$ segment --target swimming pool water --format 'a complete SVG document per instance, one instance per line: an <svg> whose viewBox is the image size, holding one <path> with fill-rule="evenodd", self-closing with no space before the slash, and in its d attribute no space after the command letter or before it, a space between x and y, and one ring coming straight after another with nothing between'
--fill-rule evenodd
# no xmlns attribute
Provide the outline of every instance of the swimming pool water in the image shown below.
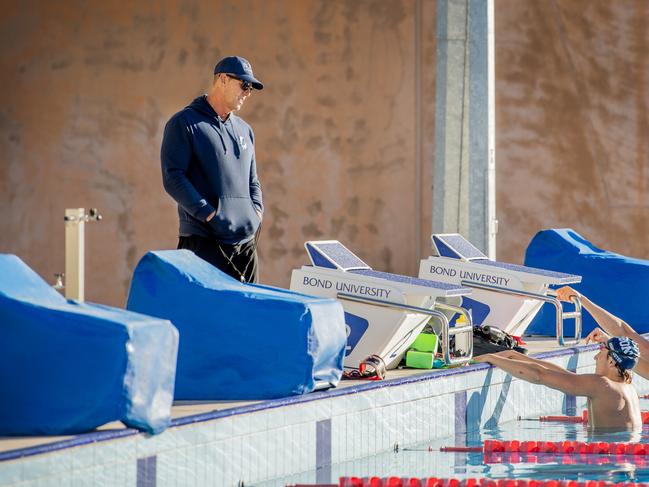
<svg viewBox="0 0 649 487"><path fill-rule="evenodd" d="M486 457L481 453L451 453L438 451L443 446L481 446L485 439L536 441L556 441L571 440L587 442L636 442L649 443L649 424L638 433L620 432L589 432L583 424L552 422L540 422L534 418L525 418L490 428L484 428L478 432L457 435L421 444L401 446L394 451L333 465L327 472L308 472L254 485L261 487L274 487L303 483L337 483L340 477L383 477L396 476L400 477L477 478L483 477L495 479L578 480L601 480L611 482L649 482L649 456L641 456L520 454L503 454ZM642 400L641 405L643 410L649 409L649 401Z"/></svg>

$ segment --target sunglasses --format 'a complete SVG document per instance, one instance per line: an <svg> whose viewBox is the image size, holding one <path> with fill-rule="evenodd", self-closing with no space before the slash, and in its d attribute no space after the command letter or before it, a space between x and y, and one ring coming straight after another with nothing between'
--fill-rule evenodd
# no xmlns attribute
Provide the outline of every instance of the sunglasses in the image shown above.
<svg viewBox="0 0 649 487"><path fill-rule="evenodd" d="M228 74L226 74L227 77L235 80L240 81L241 85L240 86L243 92L244 91L250 91L254 88L252 82L240 79L235 76Z"/></svg>

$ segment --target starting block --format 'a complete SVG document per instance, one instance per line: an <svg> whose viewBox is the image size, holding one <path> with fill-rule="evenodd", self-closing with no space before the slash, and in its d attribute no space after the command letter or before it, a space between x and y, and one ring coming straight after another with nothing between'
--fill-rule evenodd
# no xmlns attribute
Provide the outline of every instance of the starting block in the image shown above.
<svg viewBox="0 0 649 487"><path fill-rule="evenodd" d="M388 369L396 367L409 347L432 317L441 330L441 346L445 361L448 365L468 362L472 358L473 342L473 332L470 314L459 305L462 297L471 293L470 289L458 285L376 271L369 266L337 240L305 242L305 247L312 264L293 270L289 289L312 295L337 298L343 304L347 334L347 342L344 363L345 368L358 368L360 362L370 355L379 355ZM459 315L464 315L465 325L449 327L449 321ZM455 335L454 352L449 343L450 337Z"/></svg>
<svg viewBox="0 0 649 487"><path fill-rule="evenodd" d="M511 335L522 336L530 323L545 302L553 304L556 310L556 336L560 345L575 344L581 339L581 305L578 298L574 298L575 312L564 312L561 302L556 299L554 291L550 289L550 285L567 285L581 282L581 276L569 274L491 260L462 236L458 234L432 234L433 255L420 261L419 278L436 280L471 288L473 292L470 297L464 296L460 306L471 310L473 323L477 325L486 325L499 327ZM575 319L575 339L567 342L563 335L563 321L570 319Z"/></svg>

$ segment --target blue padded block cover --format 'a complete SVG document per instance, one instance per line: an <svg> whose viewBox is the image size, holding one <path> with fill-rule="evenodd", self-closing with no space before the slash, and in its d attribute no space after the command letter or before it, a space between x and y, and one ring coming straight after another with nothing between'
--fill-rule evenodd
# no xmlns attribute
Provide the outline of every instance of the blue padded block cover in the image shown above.
<svg viewBox="0 0 649 487"><path fill-rule="evenodd" d="M244 284L228 276L187 250L148 252L136 267L129 294L127 308L133 310L170 319L181 333L176 381L175 398L189 400L263 399L307 393L314 389L316 381L324 381L336 385L341 378L346 341L346 330L342 306L337 300L313 297L267 286Z"/></svg>
<svg viewBox="0 0 649 487"><path fill-rule="evenodd" d="M640 333L649 332L649 308L646 304L649 293L649 261L632 258L600 249L571 229L551 229L539 232L531 241L526 252L525 265L566 272L583 276L582 282L572 286L595 303L624 320ZM554 336L556 331L554 307L546 303L528 328L527 333ZM584 310L582 335L589 333L597 325L589 313ZM569 337L574 336L574 320L568 320L564 326L564 336ZM563 307L572 311L573 306L569 305Z"/></svg>
<svg viewBox="0 0 649 487"><path fill-rule="evenodd" d="M179 333L168 321L95 304L69 302L42 279L16 256L0 254L0 383L2 387L0 406L0 435L59 435L85 432L112 421L121 420L128 426L154 433L162 431L169 425Z"/></svg>

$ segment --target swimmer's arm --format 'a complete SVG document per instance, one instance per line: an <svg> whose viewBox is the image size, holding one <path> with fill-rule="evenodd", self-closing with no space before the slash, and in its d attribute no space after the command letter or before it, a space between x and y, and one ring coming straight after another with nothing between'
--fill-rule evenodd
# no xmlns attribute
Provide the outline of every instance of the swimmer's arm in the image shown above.
<svg viewBox="0 0 649 487"><path fill-rule="evenodd" d="M559 300L569 302L571 296L576 296L580 299L582 306L586 309L601 328L610 336L625 336L631 338L638 343L642 355L646 349L645 355L649 356L649 345L646 340L624 321L596 304L569 286L565 286L557 290L557 297Z"/></svg>
<svg viewBox="0 0 649 487"><path fill-rule="evenodd" d="M566 370L562 367L547 361L544 361L530 357L519 352L511 350L512 351L508 351L498 352L498 355L506 358L518 360L525 362L534 363L538 364L546 368L551 370L555 370L561 372Z"/></svg>
<svg viewBox="0 0 649 487"><path fill-rule="evenodd" d="M599 326L611 336L625 336L633 339L637 341L638 335L633 328L628 325L625 321L617 317L591 301L587 298L583 296L579 296L583 307L588 311ZM644 338L640 337L640 341L644 341Z"/></svg>
<svg viewBox="0 0 649 487"><path fill-rule="evenodd" d="M502 353L487 354L476 357L473 359L478 362L486 362L502 369L513 376L533 383L540 383L542 372L544 368L541 364L532 362L528 360L523 360L509 356L510 352L500 352Z"/></svg>
<svg viewBox="0 0 649 487"><path fill-rule="evenodd" d="M645 355L643 356L641 355L640 359L635 367L633 368L633 372L637 373L644 378L649 379L649 356ZM641 349L641 353L645 353Z"/></svg>
<svg viewBox="0 0 649 487"><path fill-rule="evenodd" d="M532 383L545 385L551 388L556 389L568 394L590 397L596 389L596 376L590 377L590 375L579 375L561 368L547 367L547 363L526 357L527 360L523 360L508 358L499 353L497 354L489 354L477 357L475 361L487 362L504 370L511 375L515 377Z"/></svg>
<svg viewBox="0 0 649 487"><path fill-rule="evenodd" d="M624 336L633 339L638 345L640 353L640 360L633 370L643 377L649 378L649 342L622 319L610 313L587 298L569 286L565 286L557 290L557 298L563 301L569 301L571 296L575 295L579 297L582 305L591 315L600 327L610 336Z"/></svg>

